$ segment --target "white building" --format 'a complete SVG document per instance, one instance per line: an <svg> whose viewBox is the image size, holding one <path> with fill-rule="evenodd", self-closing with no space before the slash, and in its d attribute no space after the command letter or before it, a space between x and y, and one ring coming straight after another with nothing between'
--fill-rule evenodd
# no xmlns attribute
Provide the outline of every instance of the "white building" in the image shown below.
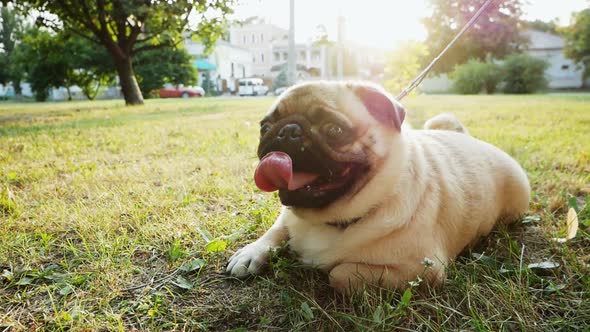
<svg viewBox="0 0 590 332"><path fill-rule="evenodd" d="M527 48L524 52L546 61L549 65L545 72L548 83L548 87L552 89L577 89L583 87L583 68L577 65L570 59L566 58L563 51L565 43L561 36L545 32L534 30L528 30L521 33L530 40ZM424 92L447 92L451 90L452 82L446 74L434 77L430 77L424 80L419 89Z"/></svg>
<svg viewBox="0 0 590 332"><path fill-rule="evenodd" d="M218 40L214 46L212 52L208 55L204 55L205 47L200 43L187 39L184 44L185 49L195 60L195 64L204 67L198 68L199 74L199 80L198 84L202 84L207 70L211 80L217 85L219 91L235 91L237 86L235 81L241 78L249 77L253 75L253 71L252 52L247 49L231 44L223 40Z"/></svg>
<svg viewBox="0 0 590 332"><path fill-rule="evenodd" d="M6 86L1 84L0 85L0 97L7 98L11 98L15 97L15 90L12 82L9 82ZM23 82L21 84L21 88L22 96L27 97L32 97L35 95L34 94L29 83Z"/></svg>
<svg viewBox="0 0 590 332"><path fill-rule="evenodd" d="M235 25L230 28L229 41L232 45L248 49L252 52L252 75L265 78L274 78L279 74L282 66L287 63L288 55L288 30L276 26L272 24L266 23L260 19L253 19L241 25ZM296 59L298 70L298 75L325 76L327 73L328 54L326 46L314 46L312 43L296 44Z"/></svg>
<svg viewBox="0 0 590 332"><path fill-rule="evenodd" d="M526 52L535 57L545 60L549 65L545 72L549 88L581 88L583 85L583 68L577 65L570 59L566 58L563 51L565 43L562 37L550 33L533 30L528 30L522 33L531 40Z"/></svg>
<svg viewBox="0 0 590 332"><path fill-rule="evenodd" d="M326 45L314 46L310 43L305 44L296 44L295 46L297 70L298 78L305 79L311 76L322 77L326 77L328 74L328 48ZM272 43L272 53L270 73L269 73L271 77L276 77L284 67L286 68L288 60L288 43L284 41Z"/></svg>
<svg viewBox="0 0 590 332"><path fill-rule="evenodd" d="M272 46L274 42L288 41L288 31L271 24L266 23L262 20L255 19L250 22L230 27L229 36L229 40L230 44L244 48L251 51L252 69L252 74L256 76L265 77L270 76L272 64Z"/></svg>

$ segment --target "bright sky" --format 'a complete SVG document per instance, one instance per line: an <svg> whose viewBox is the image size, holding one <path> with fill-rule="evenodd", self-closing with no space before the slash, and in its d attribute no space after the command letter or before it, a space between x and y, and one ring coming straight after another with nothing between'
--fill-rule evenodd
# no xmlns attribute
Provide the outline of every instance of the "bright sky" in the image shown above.
<svg viewBox="0 0 590 332"><path fill-rule="evenodd" d="M305 41L315 35L317 25L322 24L326 27L331 40L336 38L336 17L340 14L344 16L346 20L345 29L346 39L368 46L391 49L400 41L411 39L420 40L425 38L426 32L420 22L420 18L428 16L430 11L427 0L365 0L359 1L339 0L295 0L296 30L296 40ZM527 0L523 9L525 19L539 19L547 21L555 18L559 19L560 24L568 25L572 12L581 10L590 6L590 0ZM236 11L236 18L244 18L252 16L264 17L267 21L281 27L288 28L289 22L289 0L242 0Z"/></svg>

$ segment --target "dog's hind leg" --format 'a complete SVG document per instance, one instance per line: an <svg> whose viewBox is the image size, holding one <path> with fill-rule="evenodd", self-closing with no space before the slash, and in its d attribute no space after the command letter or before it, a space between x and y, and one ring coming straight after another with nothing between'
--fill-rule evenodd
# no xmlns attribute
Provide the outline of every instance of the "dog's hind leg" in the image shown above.
<svg viewBox="0 0 590 332"><path fill-rule="evenodd" d="M442 113L426 121L424 125L424 129L437 130L447 130L454 131L466 134L470 134L467 129L453 114L447 113Z"/></svg>
<svg viewBox="0 0 590 332"><path fill-rule="evenodd" d="M395 265L376 265L360 263L343 263L333 268L329 273L330 285L338 291L346 293L356 289L362 288L366 285L383 287L393 289L403 289L409 287L409 282L413 280L418 276L424 277L431 286L441 285L445 278L444 268L441 264L427 268L420 264L399 266Z"/></svg>

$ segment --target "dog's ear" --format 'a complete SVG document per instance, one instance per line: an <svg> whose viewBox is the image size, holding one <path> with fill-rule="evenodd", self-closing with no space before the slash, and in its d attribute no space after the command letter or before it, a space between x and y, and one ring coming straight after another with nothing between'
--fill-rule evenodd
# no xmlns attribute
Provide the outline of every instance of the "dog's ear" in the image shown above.
<svg viewBox="0 0 590 332"><path fill-rule="evenodd" d="M364 85L359 85L354 88L354 92L360 99L371 115L380 123L390 128L399 130L400 132L402 123L404 120L406 111L404 107L385 92L375 87Z"/></svg>

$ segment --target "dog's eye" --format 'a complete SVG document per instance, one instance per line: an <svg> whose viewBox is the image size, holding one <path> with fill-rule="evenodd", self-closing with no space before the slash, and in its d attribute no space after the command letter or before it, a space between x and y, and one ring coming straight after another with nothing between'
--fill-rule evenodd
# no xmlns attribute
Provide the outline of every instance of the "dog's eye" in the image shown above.
<svg viewBox="0 0 590 332"><path fill-rule="evenodd" d="M260 131L260 135L263 136L269 131L270 131L271 127L269 124L265 124L261 126Z"/></svg>
<svg viewBox="0 0 590 332"><path fill-rule="evenodd" d="M338 125L334 123L327 123L327 124L323 126L322 130L324 134L330 138L336 139L340 137L344 134L344 132L343 128Z"/></svg>

